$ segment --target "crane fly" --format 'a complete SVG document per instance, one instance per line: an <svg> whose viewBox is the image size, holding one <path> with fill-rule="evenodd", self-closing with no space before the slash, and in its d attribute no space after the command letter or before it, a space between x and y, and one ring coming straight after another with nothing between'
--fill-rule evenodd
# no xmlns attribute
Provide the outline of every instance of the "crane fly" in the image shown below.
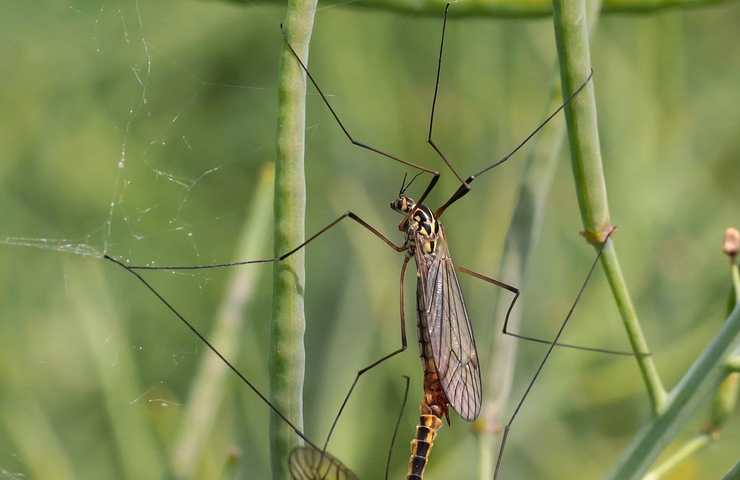
<svg viewBox="0 0 740 480"><path fill-rule="evenodd" d="M449 419L449 406L468 422L476 419L480 413L482 400L482 386L479 360L475 345L475 340L457 276L460 272L506 290L513 294L503 322L502 334L547 345L549 350L514 413L505 427L496 467L497 473L509 428L554 346L619 355L633 356L633 352L587 347L560 342L558 334L554 341L525 335L508 330L510 315L521 292L517 287L453 263L449 253L446 234L440 219L448 208L467 195L476 179L507 162L577 96L592 81L593 71L585 72L583 82L564 99L562 103L505 155L464 179L433 139L433 129L440 78L449 4L444 9L442 33L437 64L435 85L426 142L461 184L442 205L433 211L423 203L438 183L440 173L359 140L352 135L307 66L283 34L285 44L345 136L352 145L419 171L407 184L405 176L398 196L389 206L404 217L397 227L405 234L403 243L398 244L353 211L347 211L287 252L272 258L183 266L126 265L127 269L136 274L143 270L193 270L235 267L245 265L281 262L302 249L346 219L350 219L396 252L404 254L400 276L400 347L358 370L335 419L330 434L359 380L365 373L407 349L404 304L404 280L410 258L414 258L417 274L417 307L419 340L425 374L422 407L422 425L432 438L419 439L411 463L426 455L417 455L422 440L429 446L441 424L423 415ZM416 201L405 193L420 174L431 175L430 180ZM611 232L601 237L601 249L605 245ZM312 458L296 454L298 458Z"/></svg>
<svg viewBox="0 0 740 480"><path fill-rule="evenodd" d="M481 388L480 371L474 337L454 265L449 254L442 224L434 220L428 208L417 205L402 193L394 206L397 211L405 213L406 208L412 209L411 220L407 226L407 241L417 266L417 311L419 339L424 375L424 394L420 406L420 418L412 441L407 480L422 480L430 452L445 417L449 420L448 408L452 407L464 419L469 421L478 417L481 404ZM562 334L594 270L613 230L607 234L572 305L531 380L504 429L494 473L494 480L498 477L499 469L510 428L539 375ZM479 276L475 272L461 269L467 273Z"/></svg>

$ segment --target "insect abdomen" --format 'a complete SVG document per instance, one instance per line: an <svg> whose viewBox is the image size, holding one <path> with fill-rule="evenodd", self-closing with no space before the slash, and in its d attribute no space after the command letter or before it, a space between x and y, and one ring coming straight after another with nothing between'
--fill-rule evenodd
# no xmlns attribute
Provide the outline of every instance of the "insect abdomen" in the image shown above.
<svg viewBox="0 0 740 480"><path fill-rule="evenodd" d="M411 442L411 453L407 480L423 480L423 475L427 462L429 453L432 447L438 431L442 427L443 423L440 418L432 414L421 414L420 421L416 429L416 436Z"/></svg>

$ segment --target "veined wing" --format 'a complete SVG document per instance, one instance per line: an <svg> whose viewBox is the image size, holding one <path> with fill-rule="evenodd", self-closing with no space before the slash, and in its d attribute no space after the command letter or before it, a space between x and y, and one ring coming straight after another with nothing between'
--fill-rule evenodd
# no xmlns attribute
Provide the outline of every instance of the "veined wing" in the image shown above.
<svg viewBox="0 0 740 480"><path fill-rule="evenodd" d="M300 446L292 450L288 458L290 475L293 480L358 480L358 477L347 467L334 457L327 452L322 453L322 451L311 446Z"/></svg>
<svg viewBox="0 0 740 480"><path fill-rule="evenodd" d="M479 363L472 327L470 323L453 262L450 257L443 229L440 224L435 254L424 254L423 243L425 238L416 236L416 261L419 278L417 301L424 303L418 309L425 325L432 348L433 358L441 384L449 402L459 415L469 422L479 416L481 405L481 381Z"/></svg>

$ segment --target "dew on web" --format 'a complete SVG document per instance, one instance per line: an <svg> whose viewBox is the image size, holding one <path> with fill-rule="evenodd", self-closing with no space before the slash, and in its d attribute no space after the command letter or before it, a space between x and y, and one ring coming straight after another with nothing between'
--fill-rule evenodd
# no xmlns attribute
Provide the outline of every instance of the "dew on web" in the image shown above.
<svg viewBox="0 0 740 480"><path fill-rule="evenodd" d="M275 89L267 75L264 85L243 83L242 72L222 74L191 60L226 63L207 51L191 54L188 49L201 40L196 36L182 43L166 19L171 12L162 6L136 0L104 0L97 2L70 0L60 6L71 25L69 43L55 39L35 40L34 48L46 49L78 74L53 91L54 95L71 97L64 106L79 116L59 121L60 139L39 135L38 145L55 151L62 144L75 146L58 149L49 162L28 168L27 179L34 175L34 190L18 193L6 187L29 221L0 225L0 249L40 270L38 291L29 289L32 274L25 274L19 297L26 299L17 320L36 342L25 341L23 353L36 372L62 370L58 377L46 381L58 388L71 410L96 398L89 415L103 418L112 404L123 404L127 411L157 410L177 413L184 405L195 364L203 355L202 347L151 298L124 280L102 258L107 255L129 264L201 263L232 255L248 197L230 198L220 191L249 192L259 164L244 162L244 152L263 163L270 160L273 142L268 128L258 135L245 126L241 143L222 146L222 140L236 137L202 125L214 122L211 104L272 100ZM197 272L179 271L150 275L153 282L207 328L214 315L228 272ZM27 479L31 470L10 460L0 466L0 479ZM59 426L60 443L73 452L69 425ZM178 21L192 17L191 6L178 6ZM48 184L35 177L38 171L53 178ZM232 244L214 245L214 238L231 240ZM48 252L56 261L47 261L38 251ZM217 20L228 26L232 20L224 16ZM44 405L45 413L54 416L54 410ZM202 29L202 35L212 35L214 30ZM223 129L233 128L225 118ZM219 24L211 18L210 29ZM169 27L169 38L161 35Z"/></svg>
<svg viewBox="0 0 740 480"><path fill-rule="evenodd" d="M88 243L82 243L73 241L66 239L40 238L12 237L0 238L0 244L4 245L33 248L54 251L62 253L68 253L81 256L102 257L103 253Z"/></svg>

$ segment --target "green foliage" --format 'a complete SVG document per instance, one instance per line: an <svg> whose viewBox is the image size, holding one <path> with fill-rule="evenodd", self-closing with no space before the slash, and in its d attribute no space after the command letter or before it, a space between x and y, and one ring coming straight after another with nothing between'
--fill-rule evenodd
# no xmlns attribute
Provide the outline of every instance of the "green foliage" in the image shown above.
<svg viewBox="0 0 740 480"><path fill-rule="evenodd" d="M203 348L131 277L92 256L73 255L94 249L136 262L193 264L234 259L263 166L275 158L281 7L240 8L218 2L17 2L1 7L2 48L7 68L0 80L3 111L0 174L3 223L0 229L3 301L0 328L0 471L40 478L143 478L156 476L174 450ZM731 4L705 10L674 11L654 16L605 16L591 46L603 160L621 263L665 385L672 386L721 328L727 282L726 263L716 248L726 225L737 224L739 61L728 51L737 41L740 6ZM362 10L320 8L311 49L311 66L357 137L428 165L441 165L424 143L440 24L439 16L370 15ZM462 172L470 172L509 149L544 115L556 52L551 21L456 19L450 22L437 125L438 140ZM306 428L311 438L321 438L357 369L398 346L398 257L349 225L329 234L306 253ZM503 478L596 478L604 475L650 414L633 360L557 350L511 433ZM351 208L393 236L398 219L386 206L400 186L404 169L350 146L310 89L306 121L307 234ZM593 254L578 235L581 228L571 172L564 166L556 172L540 242L529 266L522 330L547 337L562 318ZM364 378L329 448L364 478L380 478L401 388L400 374L412 375L412 405L421 380L413 339L409 353ZM446 223L453 255L460 264L489 274L497 271L524 156L476 183L473 192L450 211ZM243 385L230 380L198 469L199 478L269 478L268 410ZM205 331L214 326L233 271L210 271L185 274L149 273L147 278ZM236 363L264 392L270 388L267 367L272 284L270 267L258 266L260 280L247 307ZM568 342L624 349L628 345L604 277L597 274L565 335ZM439 434L429 478L473 477L478 454L468 425L454 420ZM736 461L740 422L736 415L724 426L722 439L678 469L674 478L720 478ZM490 287L462 280L480 345L489 345L494 334ZM519 396L544 347L521 344L512 396ZM411 411L404 418L393 462L393 478L403 475L415 416ZM447 175L432 205L456 187Z"/></svg>

